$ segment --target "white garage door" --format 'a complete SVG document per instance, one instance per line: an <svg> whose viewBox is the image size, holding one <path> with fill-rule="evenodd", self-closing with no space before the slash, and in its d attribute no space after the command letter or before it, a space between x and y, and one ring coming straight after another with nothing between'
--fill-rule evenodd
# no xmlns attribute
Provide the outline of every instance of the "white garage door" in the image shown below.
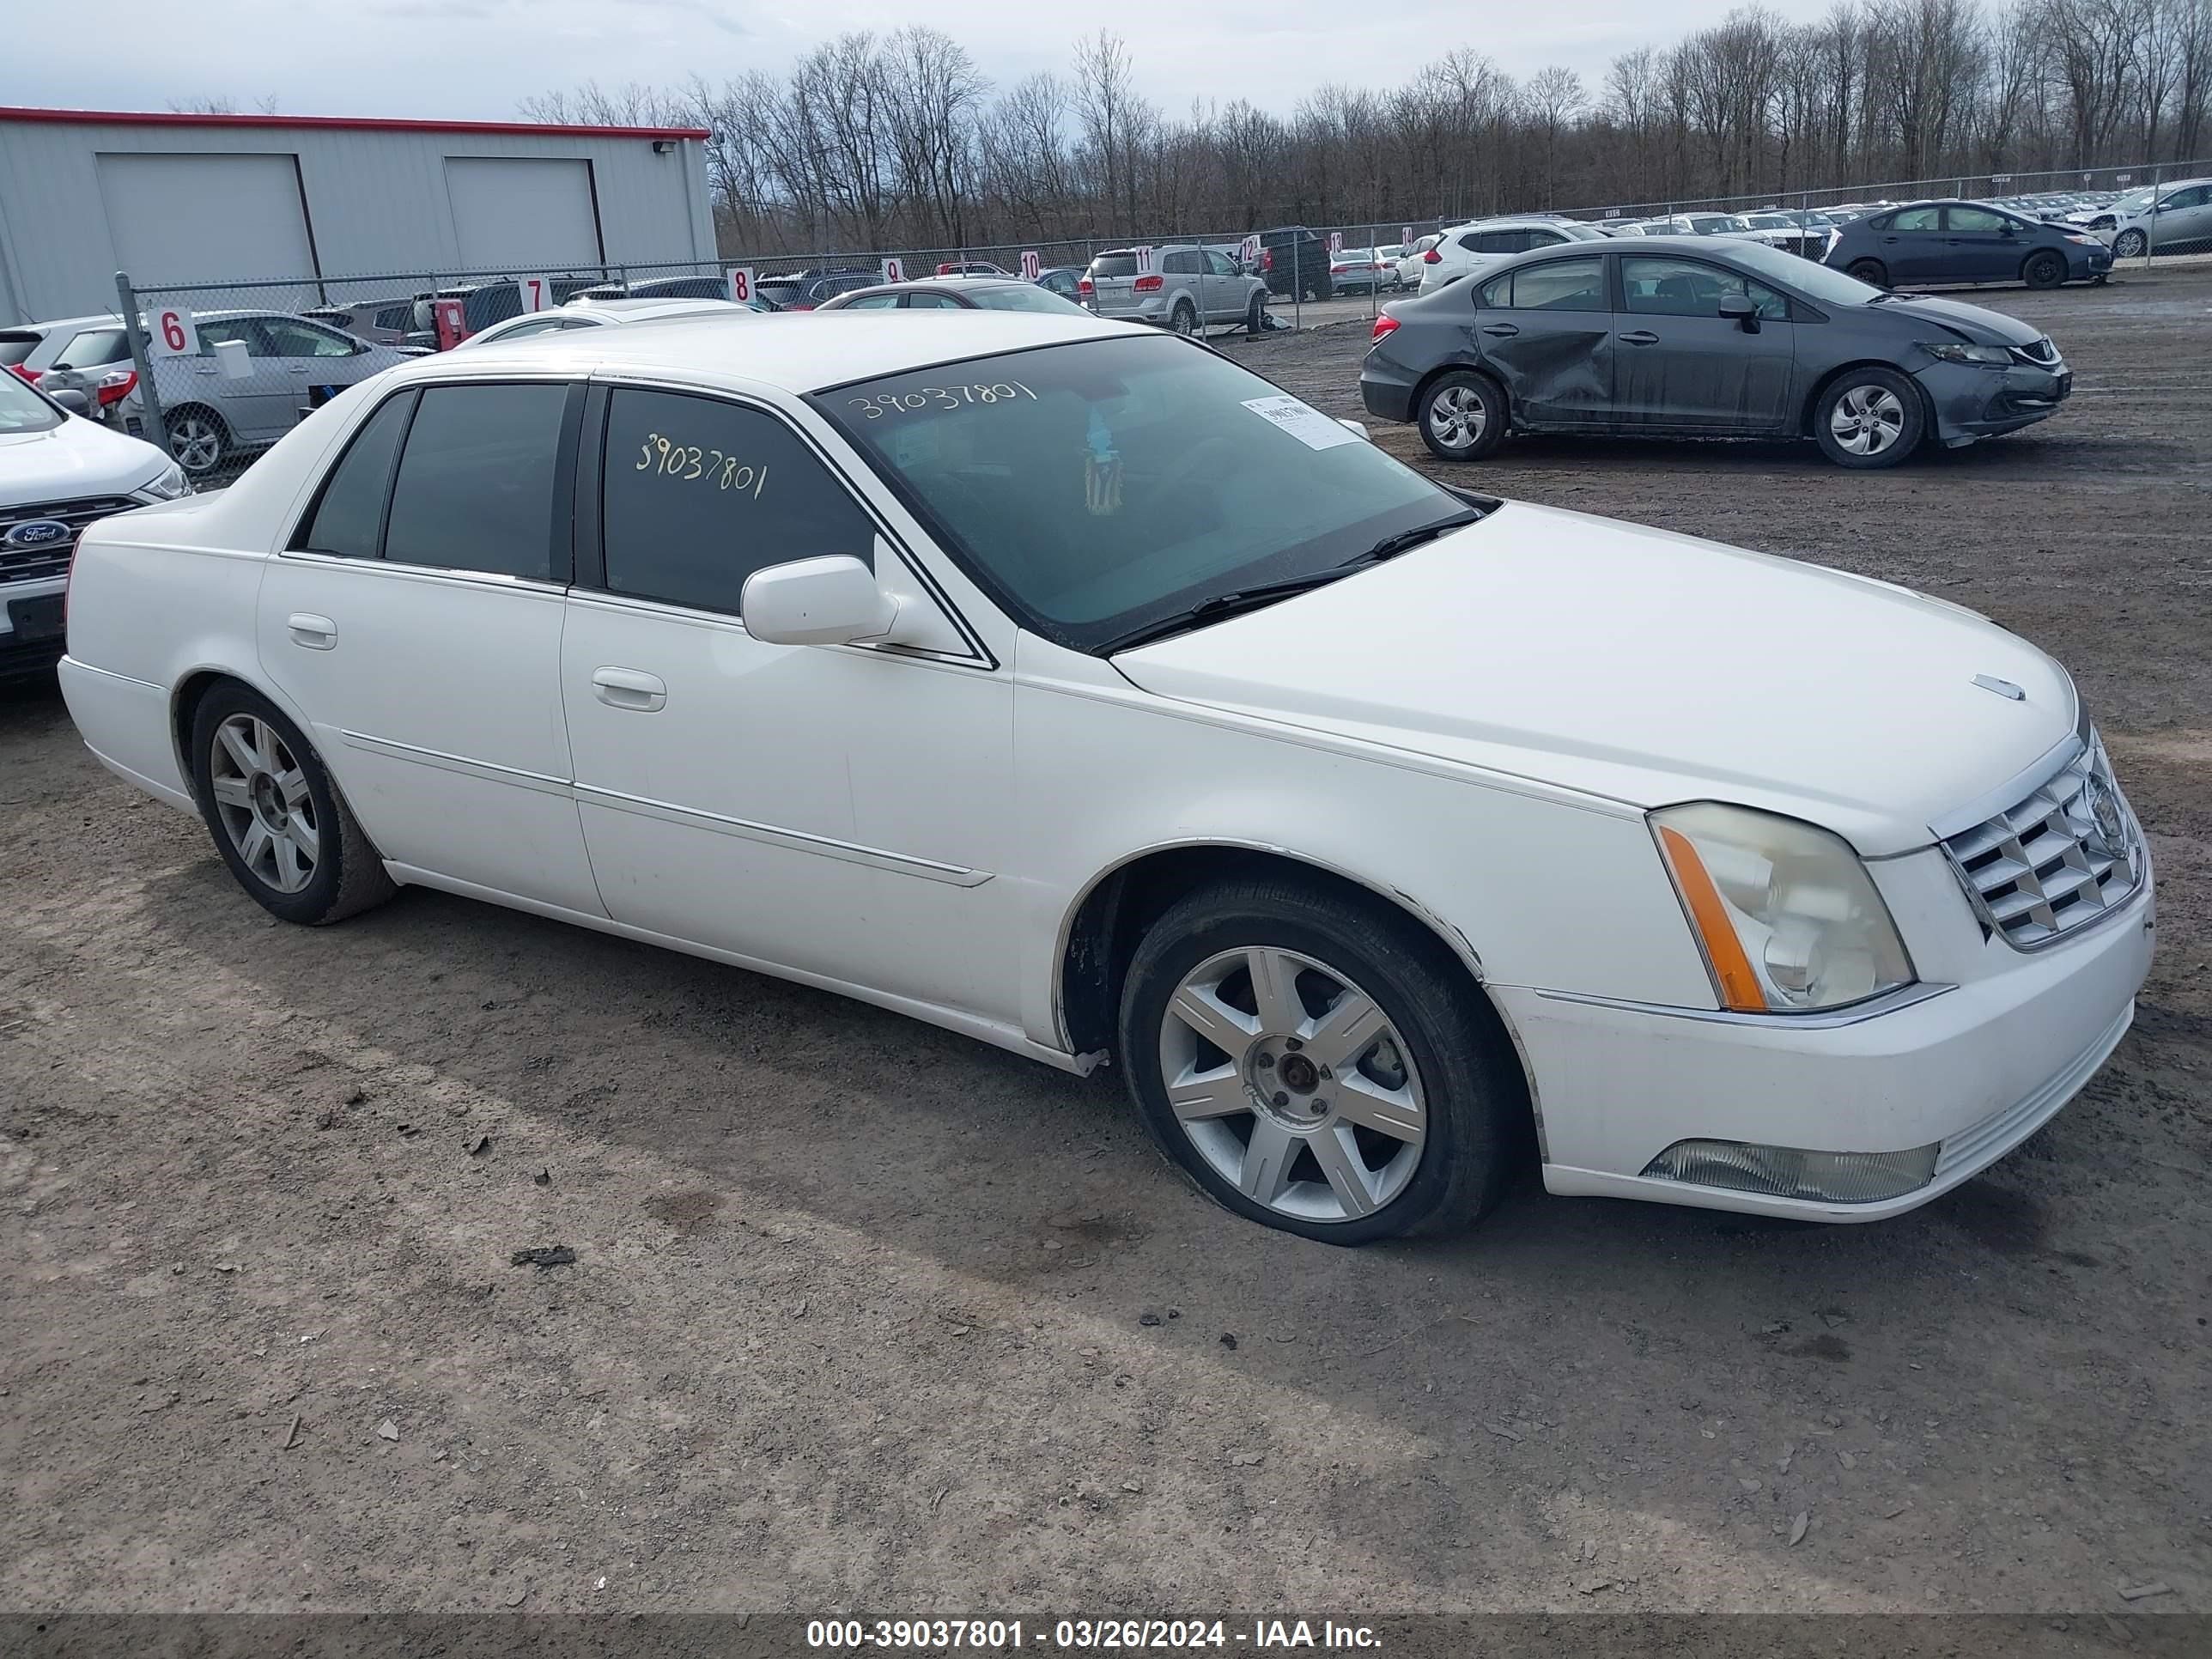
<svg viewBox="0 0 2212 1659"><path fill-rule="evenodd" d="M315 272L295 159L289 154L198 155L104 153L96 158L101 193L119 267L142 284L292 277Z"/></svg>
<svg viewBox="0 0 2212 1659"><path fill-rule="evenodd" d="M589 162L580 160L447 157L446 162L447 182L464 268L470 270L559 270L596 265L602 258Z"/></svg>

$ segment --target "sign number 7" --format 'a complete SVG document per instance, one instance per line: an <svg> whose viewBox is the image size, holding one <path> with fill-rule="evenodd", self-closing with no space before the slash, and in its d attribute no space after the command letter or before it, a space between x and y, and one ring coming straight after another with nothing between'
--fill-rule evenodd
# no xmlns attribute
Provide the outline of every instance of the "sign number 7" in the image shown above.
<svg viewBox="0 0 2212 1659"><path fill-rule="evenodd" d="M550 308L550 279L541 276L530 276L519 279L522 311L533 313Z"/></svg>

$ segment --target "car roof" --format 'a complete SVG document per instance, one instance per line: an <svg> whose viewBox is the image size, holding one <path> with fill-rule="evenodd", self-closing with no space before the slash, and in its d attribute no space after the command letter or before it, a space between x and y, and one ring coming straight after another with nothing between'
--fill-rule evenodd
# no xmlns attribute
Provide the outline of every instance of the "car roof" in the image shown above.
<svg viewBox="0 0 2212 1659"><path fill-rule="evenodd" d="M734 301L708 296L575 298L552 310L593 315L608 321L631 322L656 317L709 313L720 308L744 310Z"/></svg>
<svg viewBox="0 0 2212 1659"><path fill-rule="evenodd" d="M896 312L860 312L835 327L811 316L750 313L732 305L729 315L701 313L652 319L623 327L560 331L513 341L495 341L471 356L465 372L477 375L494 362L590 374L602 369L665 372L706 385L746 382L796 394L988 355L1085 339L1130 337L1127 325L1085 315L975 309L945 313L921 325ZM434 355L388 371L398 381L442 379L440 357ZM742 329L731 326L736 316L744 317Z"/></svg>

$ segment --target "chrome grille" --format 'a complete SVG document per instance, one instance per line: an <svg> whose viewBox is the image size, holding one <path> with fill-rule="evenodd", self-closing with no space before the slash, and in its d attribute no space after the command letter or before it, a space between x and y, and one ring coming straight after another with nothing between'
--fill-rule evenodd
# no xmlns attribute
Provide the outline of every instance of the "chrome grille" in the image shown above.
<svg viewBox="0 0 2212 1659"><path fill-rule="evenodd" d="M2101 742L2092 730L2084 746L2024 799L2002 812L1948 838L1943 843L1985 926L2021 950L2039 948L2095 921L2130 898L2142 882L2146 862L2140 827L2115 781Z"/></svg>
<svg viewBox="0 0 2212 1659"><path fill-rule="evenodd" d="M67 571L74 546L86 527L99 519L140 504L126 497L103 497L29 506L0 507L0 582L13 582L62 575ZM17 524L54 520L68 526L71 533L64 538L29 547L9 546L7 538Z"/></svg>

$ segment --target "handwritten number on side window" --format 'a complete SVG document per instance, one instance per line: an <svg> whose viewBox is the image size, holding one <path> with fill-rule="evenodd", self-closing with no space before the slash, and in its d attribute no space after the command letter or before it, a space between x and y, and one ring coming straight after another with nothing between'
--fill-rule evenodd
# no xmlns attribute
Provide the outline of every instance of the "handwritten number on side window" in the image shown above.
<svg viewBox="0 0 2212 1659"><path fill-rule="evenodd" d="M758 501L764 490L768 470L766 464L742 464L738 457L712 447L703 448L674 442L656 433L649 433L641 446L641 458L633 470L684 482L698 481L713 483L719 491L749 494Z"/></svg>
<svg viewBox="0 0 2212 1659"><path fill-rule="evenodd" d="M1032 402L1038 401L1037 393L1019 381L948 386L923 386L905 393L890 393L848 400L871 422L886 416L922 411L933 408L951 409L1018 400L1024 396Z"/></svg>

